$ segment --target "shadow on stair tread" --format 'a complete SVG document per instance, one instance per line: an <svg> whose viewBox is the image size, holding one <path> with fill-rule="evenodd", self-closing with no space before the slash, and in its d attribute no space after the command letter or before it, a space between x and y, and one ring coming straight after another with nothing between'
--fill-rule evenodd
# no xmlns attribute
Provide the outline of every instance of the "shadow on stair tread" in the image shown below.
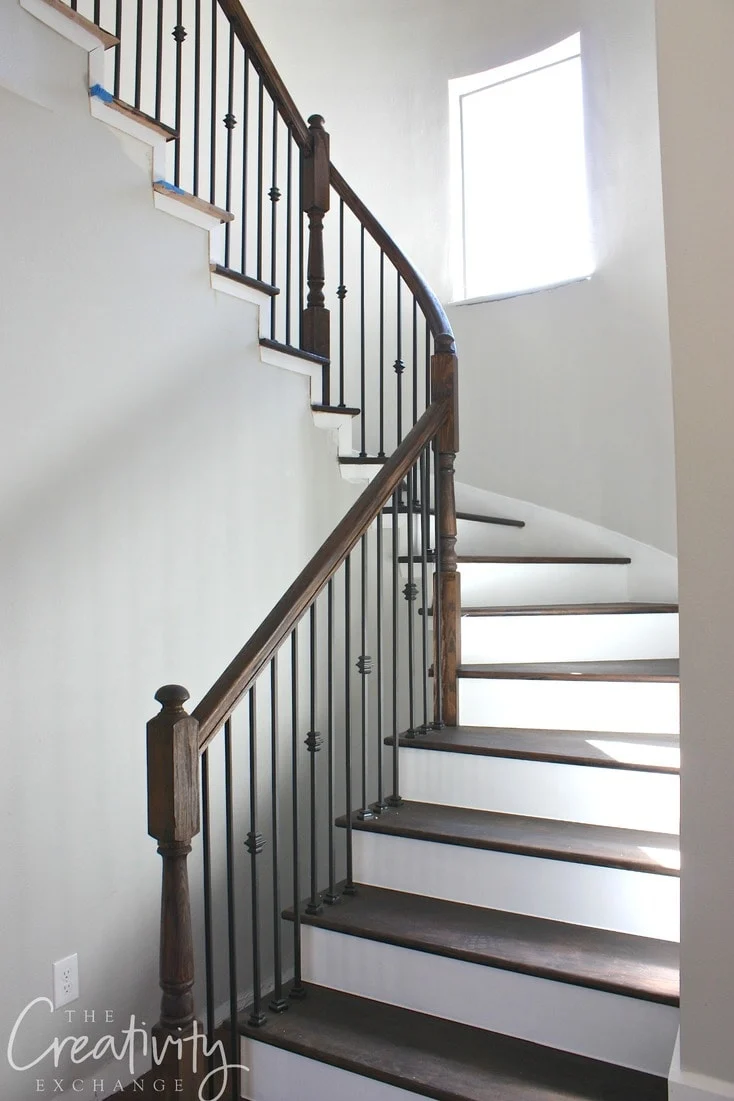
<svg viewBox="0 0 734 1101"><path fill-rule="evenodd" d="M325 988L308 985L306 999L292 1003L288 1012L270 1020L265 1028L254 1029L247 1025L245 1013L240 1018L240 1032L253 1040L271 1045L441 1101L574 1101L665 1101L668 1086L664 1079L439 1018Z"/></svg>
<svg viewBox="0 0 734 1101"><path fill-rule="evenodd" d="M543 858L679 877L679 841L675 835L517 815L406 800L400 807L388 809L375 818L363 821L353 814L352 830ZM342 816L335 821L338 827L346 828L346 817Z"/></svg>
<svg viewBox="0 0 734 1101"><path fill-rule="evenodd" d="M659 773L678 774L680 770L680 754L677 737L669 736L606 732L589 732L470 726L442 728L411 736L405 732L400 735L400 745L408 749L420 749L516 759ZM385 744L393 745L393 737L386 737Z"/></svg>
<svg viewBox="0 0 734 1101"><path fill-rule="evenodd" d="M325 906L319 915L308 915L302 906L300 915L302 924L488 966L674 1006L679 1004L679 947L677 943L461 903L367 885L358 884L355 896L343 896L338 906ZM283 915L291 921L295 918L292 909Z"/></svg>

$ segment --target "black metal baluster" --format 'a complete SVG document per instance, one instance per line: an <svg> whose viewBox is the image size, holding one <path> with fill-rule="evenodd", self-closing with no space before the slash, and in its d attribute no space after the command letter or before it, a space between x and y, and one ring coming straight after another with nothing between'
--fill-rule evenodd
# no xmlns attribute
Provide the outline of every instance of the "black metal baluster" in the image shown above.
<svg viewBox="0 0 734 1101"><path fill-rule="evenodd" d="M121 77L121 53L122 23L122 0L116 0L115 19L115 36L118 40L118 44L114 48L114 97L119 99L120 95Z"/></svg>
<svg viewBox="0 0 734 1101"><path fill-rule="evenodd" d="M294 978L290 993L290 998L301 999L307 995L302 978L300 883L299 818L299 731L298 636L296 627L291 634L291 702L292 738L292 799L293 901L294 917L293 927L294 947Z"/></svg>
<svg viewBox="0 0 734 1101"><path fill-rule="evenodd" d="M443 611L440 596L440 586L438 582L441 572L441 496L438 439L433 442L434 456L434 520L435 560L433 598L434 653L438 659L442 651ZM440 671L438 660L434 660L434 728L439 729L443 728L443 703L440 682Z"/></svg>
<svg viewBox="0 0 734 1101"><path fill-rule="evenodd" d="M418 591L414 578L415 564L414 529L414 508L415 490L414 486L415 466L407 475L407 502L406 507L407 535L408 579L403 592L407 607L407 652L409 721L406 738L416 737L415 713L414 626L414 606Z"/></svg>
<svg viewBox="0 0 734 1101"><path fill-rule="evenodd" d="M207 1036L210 1047L213 1041L215 1028L214 962L213 941L213 922L212 905L213 897L210 808L211 804L209 762L209 749L203 752L201 760L202 776L202 837L203 859L204 917L205 961Z"/></svg>
<svg viewBox="0 0 734 1101"><path fill-rule="evenodd" d="M293 138L289 129L287 140L287 162L286 169L287 191L286 220L286 250L285 263L286 267L285 288L285 341L287 345L291 345L292 281L292 204L293 200L292 189L292 160Z"/></svg>
<svg viewBox="0 0 734 1101"><path fill-rule="evenodd" d="M423 723L418 733L425 734L429 732L428 678L429 659L428 632L429 601L428 596L428 543L430 531L429 488L429 448L425 448L420 456L421 562L422 643L422 689Z"/></svg>
<svg viewBox="0 0 734 1101"><path fill-rule="evenodd" d="M360 228L360 402L361 414L360 418L361 432L360 456L366 457L366 421L367 417L366 408L366 319L365 296L365 229L363 224Z"/></svg>
<svg viewBox="0 0 734 1101"><path fill-rule="evenodd" d="M183 0L177 0L177 21L173 32L173 36L176 43L175 98L175 128L179 136L175 142L174 165L174 184L179 187L181 175L181 141L180 137L182 114L182 56L183 44L188 34L183 25Z"/></svg>
<svg viewBox="0 0 734 1101"><path fill-rule="evenodd" d="M376 518L376 618L377 724L377 799L372 808L379 813L387 807L384 796L383 751L384 694L383 649L383 514L382 509Z"/></svg>
<svg viewBox="0 0 734 1101"><path fill-rule="evenodd" d="M352 720L351 697L351 555L347 555L344 564L345 626L344 649L344 679L345 761L345 773L346 833L346 882L343 894L352 895L356 893L353 876L352 776Z"/></svg>
<svg viewBox="0 0 734 1101"><path fill-rule="evenodd" d="M209 201L214 205L216 201L216 167L217 111L217 78L218 68L217 61L218 51L217 28L218 0L212 0L211 33L211 92L210 115L210 158Z"/></svg>
<svg viewBox="0 0 734 1101"><path fill-rule="evenodd" d="M399 741L398 710L399 648L398 643L399 631L399 513L398 490L392 496L392 666L392 734L393 738L392 781L393 790L386 800L388 807L400 807L404 802L399 793Z"/></svg>
<svg viewBox="0 0 734 1101"><path fill-rule="evenodd" d="M249 81L250 63L246 49L244 53L242 135L243 150L242 157L242 192L241 215L242 219L241 232L241 270L244 275L247 270L248 201L249 129Z"/></svg>
<svg viewBox="0 0 734 1101"><path fill-rule="evenodd" d="M228 87L227 110L223 120L224 125L227 132L226 147L225 209L230 212L232 208L232 174L233 132L237 122L233 112L234 104L234 57L235 45L234 26L230 25L228 61ZM226 222L225 227L224 267L229 268L231 257L231 222Z"/></svg>
<svg viewBox="0 0 734 1101"><path fill-rule="evenodd" d="M246 841L246 847L250 857L252 920L252 928L251 932L252 946L253 1002L248 1024L254 1027L265 1024L266 1017L262 1009L262 992L259 899L259 882L257 860L265 845L265 839L257 830L257 783L258 779L257 760L257 714L256 689L254 685L249 690L249 769L250 827Z"/></svg>
<svg viewBox="0 0 734 1101"><path fill-rule="evenodd" d="M413 374L412 380L413 398L413 424L417 423L418 417L418 386L419 376L418 353L418 332L417 309L417 300L413 295L412 304L412 352Z"/></svg>
<svg viewBox="0 0 734 1101"><path fill-rule="evenodd" d="M379 445L378 456L385 457L385 271L385 258L384 253L381 249L380 256L379 281Z"/></svg>
<svg viewBox="0 0 734 1101"><path fill-rule="evenodd" d="M157 0L156 50L156 71L155 114L155 118L160 120L162 107L163 47L164 19L163 14L164 0Z"/></svg>
<svg viewBox="0 0 734 1101"><path fill-rule="evenodd" d="M339 407L345 407L345 333L344 302L347 292L344 280L344 225L345 207L344 200L340 198L339 211L339 285L337 291L337 295L339 303Z"/></svg>
<svg viewBox="0 0 734 1101"><path fill-rule="evenodd" d="M192 190L194 195L199 196L199 179L200 171L199 158L200 154L201 92L200 82L201 74L201 0L195 0L194 17L194 87L193 110L193 167Z"/></svg>
<svg viewBox="0 0 734 1101"><path fill-rule="evenodd" d="M298 300L299 310L299 348L303 343L303 318L305 303L305 242L303 200L303 170L299 174L298 218L299 226L299 296ZM301 163L304 154L301 150Z"/></svg>
<svg viewBox="0 0 734 1101"><path fill-rule="evenodd" d="M340 901L340 896L336 890L335 846L334 841L334 680L334 593L333 579L330 579L327 586L327 755L328 775L327 798L328 832L328 847L329 887L323 898L326 903L332 905Z"/></svg>
<svg viewBox="0 0 734 1101"><path fill-rule="evenodd" d="M100 25L101 9L101 0L94 0L93 19L94 23L98 26Z"/></svg>
<svg viewBox="0 0 734 1101"><path fill-rule="evenodd" d="M429 323L426 319L425 334L425 408L428 408L431 402L431 333Z"/></svg>
<svg viewBox="0 0 734 1101"><path fill-rule="evenodd" d="M258 143L257 166L257 240L256 275L258 280L262 280L263 270L263 208L264 204L263 191L264 143L264 85L261 77L259 83L258 114Z"/></svg>
<svg viewBox="0 0 734 1101"><path fill-rule="evenodd" d="M277 205L281 197L281 192L278 186L278 114L275 102L273 102L272 159L272 185L268 194L272 204L271 217L271 251L270 280L271 286L277 286ZM271 296L270 311L270 332L272 341L276 339L276 308L277 296Z"/></svg>
<svg viewBox="0 0 734 1101"><path fill-rule="evenodd" d="M142 85L143 34L143 0L137 0L136 46L135 63L135 76L134 105L136 109L140 109L141 105Z"/></svg>
<svg viewBox="0 0 734 1101"><path fill-rule="evenodd" d="M362 792L361 807L357 818L363 821L376 817L374 810L369 804L368 795L368 733L369 729L368 712L368 677L372 672L372 657L367 653L368 635L368 551L367 533L361 538L361 575L360 594L361 616L361 652L357 664L361 679L361 749L362 759L361 766Z"/></svg>
<svg viewBox="0 0 734 1101"><path fill-rule="evenodd" d="M316 608L315 603L311 605L309 616L309 705L310 728L305 739L309 758L310 802L310 898L306 908L306 914L313 915L321 913L323 908L318 890L317 807L317 791L316 754L320 751L322 743L321 733L316 730L317 684L318 673L317 664L317 631Z"/></svg>
<svg viewBox="0 0 734 1101"><path fill-rule="evenodd" d="M234 829L232 740L231 719L227 719L224 726L225 760L225 827L228 948L229 1014L229 1039L232 1051L238 1051L239 1039L237 1023L238 1008L237 959L237 939L235 901L236 878ZM239 1088L239 1070L235 1069L233 1087Z"/></svg>
<svg viewBox="0 0 734 1101"><path fill-rule="evenodd" d="M273 909L273 949L274 971L274 992L268 1007L275 1013L280 1013L288 1009L288 1003L283 994L282 963L282 933L279 846L279 821L280 817L279 794L279 784L280 772L279 765L278 659L277 655L270 660L270 684L271 706L270 722L271 728L271 821L272 843Z"/></svg>
<svg viewBox="0 0 734 1101"><path fill-rule="evenodd" d="M397 415L397 440L398 446L402 441L403 411L403 399L402 378L405 366L402 356L402 281L399 271L397 277L396 308L396 325L397 353L394 368L397 380L396 417Z"/></svg>

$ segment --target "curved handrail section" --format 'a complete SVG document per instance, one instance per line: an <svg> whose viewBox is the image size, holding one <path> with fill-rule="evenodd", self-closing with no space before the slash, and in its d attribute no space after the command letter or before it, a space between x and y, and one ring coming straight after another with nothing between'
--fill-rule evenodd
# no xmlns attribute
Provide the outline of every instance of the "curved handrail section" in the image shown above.
<svg viewBox="0 0 734 1101"><path fill-rule="evenodd" d="M389 259L415 297L425 316L435 341L437 352L455 353L456 349L453 330L443 306L423 277L385 229L354 191L337 169L330 164L330 177L333 188Z"/></svg>
<svg viewBox="0 0 734 1101"><path fill-rule="evenodd" d="M199 748L202 753L244 695L370 526L416 462L421 452L450 418L452 409L449 398L431 404L376 476L230 664L192 712L199 725Z"/></svg>

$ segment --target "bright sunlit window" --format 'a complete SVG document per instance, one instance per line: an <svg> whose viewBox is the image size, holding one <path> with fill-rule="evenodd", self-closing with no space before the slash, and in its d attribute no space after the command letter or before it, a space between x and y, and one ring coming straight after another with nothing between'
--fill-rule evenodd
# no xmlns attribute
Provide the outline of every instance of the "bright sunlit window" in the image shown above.
<svg viewBox="0 0 734 1101"><path fill-rule="evenodd" d="M558 45L515 63L449 82L452 119L452 162L454 169L455 298L459 300L500 297L564 283L589 276L594 269L587 190L580 34L576 34Z"/></svg>

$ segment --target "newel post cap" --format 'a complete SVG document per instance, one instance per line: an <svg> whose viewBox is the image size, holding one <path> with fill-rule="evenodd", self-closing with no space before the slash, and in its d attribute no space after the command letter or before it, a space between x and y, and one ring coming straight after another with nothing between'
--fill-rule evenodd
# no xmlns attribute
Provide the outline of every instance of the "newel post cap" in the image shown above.
<svg viewBox="0 0 734 1101"><path fill-rule="evenodd" d="M161 710L147 725L148 817L148 833L161 843L178 842L188 844L200 829L199 808L199 722L184 711L184 704L189 698L189 692L181 685L165 685L156 692L155 699L162 705Z"/></svg>

